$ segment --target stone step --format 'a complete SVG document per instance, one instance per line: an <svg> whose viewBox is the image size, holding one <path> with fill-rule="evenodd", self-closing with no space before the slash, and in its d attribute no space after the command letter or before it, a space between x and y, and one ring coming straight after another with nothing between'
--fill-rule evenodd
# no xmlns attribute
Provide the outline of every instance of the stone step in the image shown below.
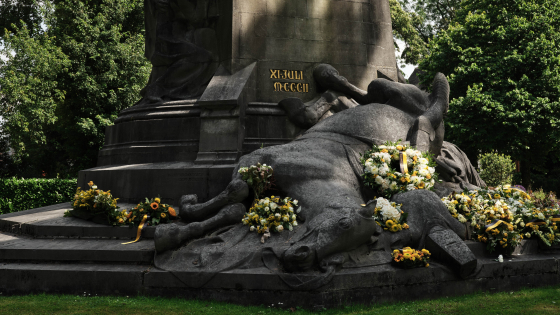
<svg viewBox="0 0 560 315"><path fill-rule="evenodd" d="M137 228L128 226L124 227L114 227L106 225L102 225L76 218L70 217L64 217L64 212L72 208L69 202L61 204L1 215L0 216L0 231L28 235L38 238L51 238L56 237L79 238L104 238L135 239L137 234ZM152 226L146 226L142 232L142 239L152 239L156 228ZM133 204L118 204L123 209L130 208L136 206Z"/></svg>
<svg viewBox="0 0 560 315"><path fill-rule="evenodd" d="M107 295L135 295L141 292L144 274L149 272L152 266L144 265L85 264L59 263L40 263L0 262L0 294L26 294L47 292L53 294Z"/></svg>
<svg viewBox="0 0 560 315"><path fill-rule="evenodd" d="M122 245L127 240L93 239L35 239L29 236L6 233L0 233L0 262L18 261L21 262L51 262L108 263L150 264L153 260L155 250L153 240L142 240L132 244Z"/></svg>

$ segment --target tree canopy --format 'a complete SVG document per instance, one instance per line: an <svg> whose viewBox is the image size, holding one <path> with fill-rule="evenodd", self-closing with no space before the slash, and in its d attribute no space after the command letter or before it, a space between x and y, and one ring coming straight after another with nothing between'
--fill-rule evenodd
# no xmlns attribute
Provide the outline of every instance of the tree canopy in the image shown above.
<svg viewBox="0 0 560 315"><path fill-rule="evenodd" d="M10 146L14 149L16 161L26 165L26 176L36 176L45 173L49 176L69 174L75 175L78 170L95 166L98 151L103 144L105 127L111 125L119 111L132 105L139 97L139 91L146 84L150 69L149 62L144 58L143 15L143 0L57 0L43 4L53 6L52 14L43 16L44 25L40 27L33 23L34 32L24 23L12 27L12 31L6 30L3 47L0 53L7 56L7 60L0 61L0 114L5 120L3 128L10 136Z"/></svg>
<svg viewBox="0 0 560 315"><path fill-rule="evenodd" d="M436 72L442 72L448 76L451 89L451 99L449 113L446 123L446 137L466 151L474 163L478 153L497 152L511 155L514 160L520 161L524 186L530 184L531 169L546 170L549 156L558 159L560 131L560 4L557 0L516 0L512 1L490 0L474 1L464 1L456 12L456 16L448 29L439 33L429 45L430 55L420 64L420 68L428 72L425 82L430 81Z"/></svg>

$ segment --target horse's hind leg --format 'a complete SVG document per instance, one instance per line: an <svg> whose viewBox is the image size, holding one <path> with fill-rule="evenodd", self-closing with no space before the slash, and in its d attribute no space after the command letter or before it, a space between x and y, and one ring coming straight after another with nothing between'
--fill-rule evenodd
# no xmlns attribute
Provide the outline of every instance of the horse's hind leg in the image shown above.
<svg viewBox="0 0 560 315"><path fill-rule="evenodd" d="M199 222L193 222L183 226L176 224L172 224L158 225L154 236L155 248L158 253L177 248L187 241L196 238L204 236L207 233L218 228L241 222L246 210L245 206L240 203L235 203L224 207L215 215L206 220Z"/></svg>
<svg viewBox="0 0 560 315"><path fill-rule="evenodd" d="M447 263L457 270L462 278L466 278L475 272L477 265L477 259L466 244L464 242L454 231L440 226L436 226L430 230L426 238L425 247L431 252L432 256Z"/></svg>
<svg viewBox="0 0 560 315"><path fill-rule="evenodd" d="M223 192L222 192L217 196L206 202L199 204L196 203L196 195L186 195L181 198L181 205L179 214L182 220L187 222L200 221L208 218L212 216L225 206L241 202L249 195L249 188L246 182L238 178L231 181Z"/></svg>

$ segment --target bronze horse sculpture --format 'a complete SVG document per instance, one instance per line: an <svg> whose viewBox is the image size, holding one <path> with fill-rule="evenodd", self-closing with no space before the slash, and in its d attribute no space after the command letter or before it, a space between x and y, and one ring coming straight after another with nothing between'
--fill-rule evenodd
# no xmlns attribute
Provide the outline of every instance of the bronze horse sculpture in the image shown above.
<svg viewBox="0 0 560 315"><path fill-rule="evenodd" d="M363 168L359 161L361 154L376 144L403 139L421 150L439 154L443 144L443 118L448 108L449 85L444 75L438 74L434 80L432 93L428 94L413 86L381 79L373 80L366 93L351 85L329 65L319 65L314 74L318 84L327 91L315 100L305 104L298 99L286 99L280 103L294 123L311 128L300 137L288 144L263 148L241 157L230 183L224 191L207 202L198 203L195 195L183 195L179 214L185 224L159 225L156 230L155 242L158 255L179 247L214 230L233 224L239 225L247 209L243 203L250 195L249 188L238 173L239 168L262 163L273 166L278 195L291 197L300 201L303 221L285 240L283 249L277 255L284 271L297 272L316 269L331 273L347 261L344 253L369 243L388 252L393 248L406 246L425 247L447 262L464 277L473 273L477 265L476 259L462 240L467 238L467 228L451 216L437 195L431 191L417 190L395 195L392 200L403 205L403 210L408 212L410 229L396 233L384 232L372 218L375 205L373 192L364 186L361 179ZM170 260L171 254L165 254Z"/></svg>

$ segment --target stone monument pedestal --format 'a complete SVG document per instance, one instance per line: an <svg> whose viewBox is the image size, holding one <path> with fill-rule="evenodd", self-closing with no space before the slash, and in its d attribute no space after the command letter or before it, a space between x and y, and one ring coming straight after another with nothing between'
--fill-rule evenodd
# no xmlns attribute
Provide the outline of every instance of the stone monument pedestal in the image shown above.
<svg viewBox="0 0 560 315"><path fill-rule="evenodd" d="M163 98L161 102L146 104L145 102L122 111L113 126L107 128L104 148L99 152L98 167L79 172L78 186L85 187L87 182L93 181L102 189L109 190L123 202L137 202L145 197L160 196L168 203L177 204L181 194L196 193L202 202L223 190L229 181L238 158L261 147L288 143L303 131L289 122L285 112L277 105L280 100L290 97L297 97L306 102L322 94L311 75L316 64L329 63L356 86L365 90L370 82L378 77L382 77L398 80L392 35L389 4L387 0L222 0L205 2L207 22L204 31L206 35L215 31L217 42L203 47L213 47L212 56L219 65L214 75L201 95L191 99L176 100Z"/></svg>

